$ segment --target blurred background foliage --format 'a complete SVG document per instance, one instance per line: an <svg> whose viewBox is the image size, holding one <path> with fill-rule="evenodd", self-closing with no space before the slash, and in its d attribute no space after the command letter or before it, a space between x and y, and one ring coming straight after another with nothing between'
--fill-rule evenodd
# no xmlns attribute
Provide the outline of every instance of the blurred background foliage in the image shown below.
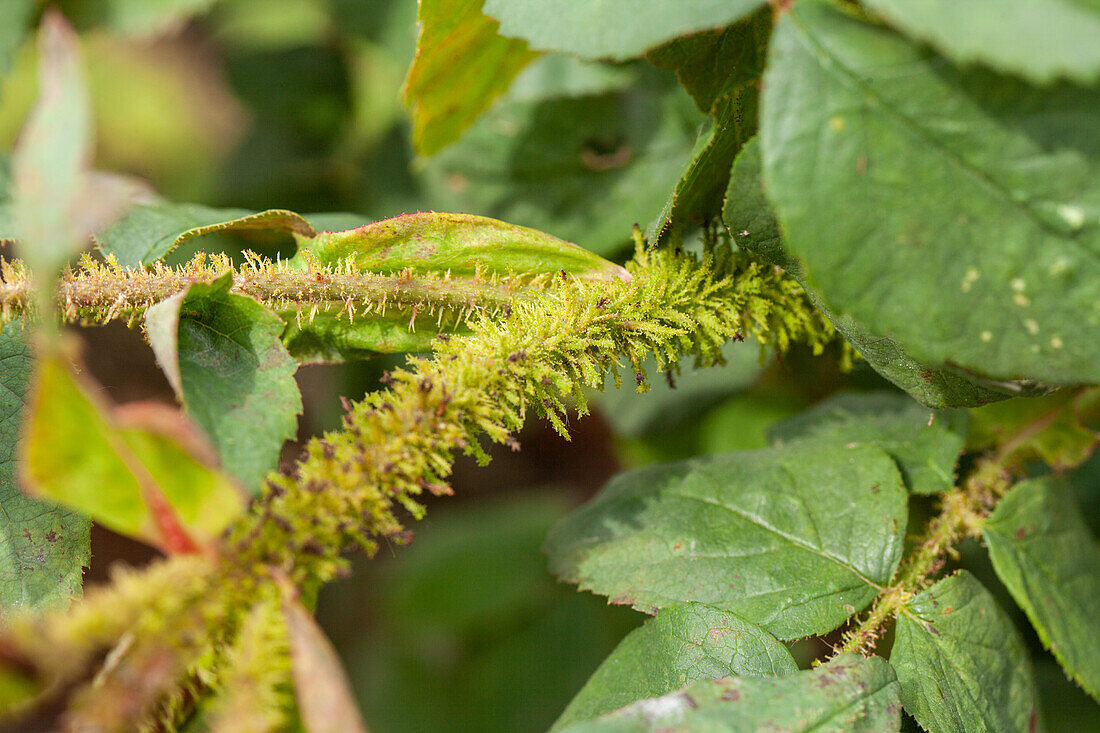
<svg viewBox="0 0 1100 733"><path fill-rule="evenodd" d="M350 212L371 220L419 210L453 210L487 215L549 231L613 258L625 258L630 227L656 218L690 154L703 116L670 75L644 63L596 64L562 56L542 56L521 72L512 87L459 140L428 160L415 157L400 89L416 43L416 0L67 0L59 4L80 32L95 107L98 167L138 176L164 199L220 206ZM348 667L368 724L375 733L434 730L535 731L547 728L603 658L643 617L555 582L539 549L549 526L622 468L705 453L763 447L768 426L840 389L890 388L862 363L842 374L836 352L817 358L796 349L780 362L747 342L727 347L727 366L655 378L652 391L640 396L629 388L594 395L594 416L572 419L573 440L566 444L542 424L521 433L521 452L496 451L488 470L460 460L455 472L456 497L433 501L412 546L357 560L353 576L323 591L318 614ZM5 184L5 159L35 94L33 29L42 6L36 0L6 0L0 7L0 201ZM174 399L140 334L118 327L83 330L91 369L114 400ZM337 425L341 394L355 399L378 385L378 377L397 360L387 357L356 365L304 367L298 375L306 407L300 438ZM1016 621L1035 652L1051 730L1100 730L1100 709L1063 677L1021 615ZM95 582L113 560L142 562L144 548L97 530L89 579ZM1074 484L1095 532L1100 531L1100 458L1074 472ZM289 241L254 235L247 239L205 238L172 259L186 258L195 247L290 253ZM1003 594L981 552L964 551L958 560ZM822 651L823 640L806 640L794 648L804 663Z"/></svg>

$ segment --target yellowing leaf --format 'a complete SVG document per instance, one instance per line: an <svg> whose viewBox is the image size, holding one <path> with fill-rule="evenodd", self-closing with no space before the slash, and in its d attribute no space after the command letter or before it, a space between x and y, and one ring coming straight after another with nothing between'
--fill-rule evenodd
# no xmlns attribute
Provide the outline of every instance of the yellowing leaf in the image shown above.
<svg viewBox="0 0 1100 733"><path fill-rule="evenodd" d="M421 154L430 155L457 139L490 104L495 98L507 90L517 73L538 55L528 49L526 42L502 37L498 33L499 23L481 13L483 0L420 0L418 14L420 26L416 55L405 83L404 99L412 108L414 145Z"/></svg>

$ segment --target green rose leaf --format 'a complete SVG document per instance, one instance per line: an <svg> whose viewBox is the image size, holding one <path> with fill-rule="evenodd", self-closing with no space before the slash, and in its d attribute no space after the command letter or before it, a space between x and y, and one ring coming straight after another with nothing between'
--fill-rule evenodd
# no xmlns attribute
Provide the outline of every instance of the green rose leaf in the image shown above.
<svg viewBox="0 0 1100 733"><path fill-rule="evenodd" d="M908 35L931 44L947 57L960 64L979 62L998 69L1014 73L1038 84L1050 83L1060 77L1087 84L1100 78L1100 45L1095 41L1100 35L1100 5L1093 0L973 0L963 3L946 0L867 0L866 4Z"/></svg>
<svg viewBox="0 0 1100 733"><path fill-rule="evenodd" d="M552 233L605 256L626 245L632 225L657 217L692 151L700 116L686 93L651 70L639 70L640 81L632 86L585 95L504 97L457 142L430 159L422 175L427 194L439 208L481 214Z"/></svg>
<svg viewBox="0 0 1100 733"><path fill-rule="evenodd" d="M895 643L890 660L896 670L905 709L927 730L964 733L980 730L1037 731L1041 723L1031 662L1018 632L987 590L966 570L940 581L908 602L898 617Z"/></svg>
<svg viewBox="0 0 1100 733"><path fill-rule="evenodd" d="M604 661L555 723L554 730L580 721L589 720L637 701L671 693L692 682L730 677L776 677L795 673L799 670L789 651L771 635L733 614L704 604L692 603L661 610L657 616L629 634Z"/></svg>
<svg viewBox="0 0 1100 733"><path fill-rule="evenodd" d="M960 411L930 411L904 395L887 392L849 393L833 396L813 408L775 425L769 432L772 442L779 447L796 440L809 438L872 444L882 449L896 460L907 486L912 493L931 494L951 490L955 485L955 466L966 440L967 414Z"/></svg>
<svg viewBox="0 0 1100 733"><path fill-rule="evenodd" d="M482 0L424 0L419 3L418 16L420 27L416 53L404 87L404 100L412 107L413 141L418 153L430 155L458 139L495 98L506 91L514 77L538 55L529 50L525 42L499 36L497 22L481 13Z"/></svg>
<svg viewBox="0 0 1100 733"><path fill-rule="evenodd" d="M557 524L546 541L552 570L565 580L647 612L693 600L729 610L784 640L830 631L866 605L892 577L899 561L906 522L907 494L893 460L875 446L848 446L829 441L806 440L788 447L716 455L626 472L613 479L592 501Z"/></svg>
<svg viewBox="0 0 1100 733"><path fill-rule="evenodd" d="M630 59L643 55L646 51L683 35L723 27L747 16L764 5L765 0L619 0L615 2L582 2L562 3L549 0L485 0L485 13L501 22L501 35L525 39L535 50L571 53L588 58Z"/></svg>
<svg viewBox="0 0 1100 733"><path fill-rule="evenodd" d="M788 251L772 208L764 192L761 174L761 154L758 137L747 143L735 161L723 211L723 220L737 244L769 263L785 269L802 284L817 307L831 320L842 335L878 373L908 393L921 403L933 408L968 407L1005 399L1007 395L978 384L960 373L918 361L905 352L894 339L880 334L873 334L851 317L839 315L824 306L818 294L808 286L802 264ZM1019 385L1008 385L1019 392Z"/></svg>
<svg viewBox="0 0 1100 733"><path fill-rule="evenodd" d="M1100 700L1100 636L1097 632L1097 621L1100 617L1100 552L1069 492L1061 481L1047 478L1024 481L1012 488L986 522L983 532L996 573L1025 612L1042 640L1067 671L1093 698Z"/></svg>
<svg viewBox="0 0 1100 733"><path fill-rule="evenodd" d="M300 242L299 253L290 265L334 267L350 262L361 270L384 273L415 272L449 273L453 276L466 277L481 274L509 274L526 275L566 273L588 279L625 279L629 277L625 269L581 247L536 230L485 217L462 214L424 212L395 217L342 232L324 232Z"/></svg>
<svg viewBox="0 0 1100 733"><path fill-rule="evenodd" d="M740 89L717 102L712 114L701 130L689 160L660 214L647 228L646 235L648 240L660 242L673 232L692 224L702 224L720 217L731 166L737 153L755 132L756 105L758 94L755 89Z"/></svg>
<svg viewBox="0 0 1100 733"><path fill-rule="evenodd" d="M207 468L203 445L177 412L154 403L134 404L112 411L93 400L95 392L76 375L68 358L58 353L40 355L28 398L28 413L19 445L20 482L28 493L76 510L114 530L152 544L168 552L194 552L210 549L218 535L243 509L243 497L228 478Z"/></svg>
<svg viewBox="0 0 1100 733"><path fill-rule="evenodd" d="M888 335L914 357L936 364L952 363L994 381L1028 379L1057 385L1100 381L1100 156L1095 132L1100 126L1100 99L1094 90L1065 85L1043 89L980 69L960 70L892 32L825 3L813 0L798 3L777 23L764 82L761 122L764 178L791 251L804 265L809 282L831 308L855 319L871 331ZM1059 110L1054 118L1038 110Z"/></svg>
<svg viewBox="0 0 1100 733"><path fill-rule="evenodd" d="M742 732L771 730L796 732L875 733L899 730L901 710L898 682L889 664L881 658L843 655L813 670L801 671L784 677L759 679L731 677L714 681L694 682L678 692L641 701L592 721L582 723L563 729L568 733L626 733L679 730L689 731Z"/></svg>
<svg viewBox="0 0 1100 733"><path fill-rule="evenodd" d="M316 236L315 228L301 215L286 210L270 210L258 213L240 209L222 209L193 204L170 204L138 205L106 230L98 234L96 238L99 249L106 255L113 255L123 267L138 267L155 262L189 239L221 231L259 230L278 230L304 237Z"/></svg>
<svg viewBox="0 0 1100 733"><path fill-rule="evenodd" d="M282 445L295 435L302 404L294 374L298 365L279 339L285 325L280 318L250 297L229 292L233 282L231 272L212 283L197 283L146 311L146 327L153 350L188 415L205 431L225 467L251 494L258 494L263 476L277 467Z"/></svg>
<svg viewBox="0 0 1100 733"><path fill-rule="evenodd" d="M675 40L650 52L647 57L655 66L673 71L703 113L709 113L720 99L758 80L763 72L766 57L765 52L772 25L770 12L765 9L722 30L711 30Z"/></svg>
<svg viewBox="0 0 1100 733"><path fill-rule="evenodd" d="M85 517L52 504L27 497L16 486L15 475L16 446L24 411L24 403L33 360L25 339L21 319L5 324L0 334L0 478L0 505L4 514L0 520L0 618L15 610L62 606L81 593L83 570L90 560L89 522Z"/></svg>

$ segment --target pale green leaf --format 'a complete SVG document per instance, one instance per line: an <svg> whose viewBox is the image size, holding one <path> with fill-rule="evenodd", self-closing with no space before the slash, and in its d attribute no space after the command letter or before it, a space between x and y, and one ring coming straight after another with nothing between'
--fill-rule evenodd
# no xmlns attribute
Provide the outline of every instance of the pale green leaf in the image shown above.
<svg viewBox="0 0 1100 733"><path fill-rule="evenodd" d="M92 128L90 103L75 33L58 11L46 13L39 35L39 96L27 119L12 157L13 199L12 203L16 234L23 244L19 253L33 271L50 278L83 244L76 221L81 214L82 199L87 193L86 173L92 153Z"/></svg>
<svg viewBox="0 0 1100 733"><path fill-rule="evenodd" d="M95 401L92 389L73 373L73 366L64 355L48 353L38 359L27 403L29 411L18 450L22 487L31 494L80 511L103 525L172 552L191 552L211 547L223 528L243 510L243 497L228 478L207 468L203 448L177 412L154 403L137 404L111 413Z"/></svg>
<svg viewBox="0 0 1100 733"><path fill-rule="evenodd" d="M1024 609L1043 642L1075 680L1094 698L1100 701L1100 636L1097 625L1100 614L1100 552L1069 492L1061 481L1047 478L1025 481L1015 486L999 504L984 526L983 532L995 570L1018 604Z"/></svg>
<svg viewBox="0 0 1100 733"><path fill-rule="evenodd" d="M890 665L881 658L843 655L813 670L802 671L784 677L759 679L731 677L715 681L696 682L679 691L660 697L643 700L597 719L568 727L566 733L633 733L667 731L690 731L694 733L756 733L760 731L859 733L882 733L899 730L901 711L898 682Z"/></svg>
<svg viewBox="0 0 1100 733"><path fill-rule="evenodd" d="M973 406L1004 399L1007 395L978 384L957 372L918 361L903 351L896 341L885 335L873 334L849 316L841 316L825 307L814 290L807 288L807 293L818 308L830 319L845 338L877 372L927 406L935 408ZM747 143L735 161L723 211L723 219L737 244L769 263L783 268L806 288L807 284L801 263L788 251L762 184L760 147L758 137Z"/></svg>
<svg viewBox="0 0 1100 733"><path fill-rule="evenodd" d="M987 590L965 570L940 581L908 602L899 614L895 642L890 658L901 684L903 706L927 731L970 733L974 731L1039 731L1041 722L1031 661L1018 632Z"/></svg>
<svg viewBox="0 0 1100 733"><path fill-rule="evenodd" d="M300 242L299 253L290 264L303 267L314 264L324 267L337 266L350 262L362 270L394 274L403 271L445 273L461 277L482 273L513 274L568 273L585 279L628 279L625 269L581 247L536 230L485 217L462 214L422 212L387 219L354 229L340 232L324 232Z"/></svg>
<svg viewBox="0 0 1100 733"><path fill-rule="evenodd" d="M15 610L62 606L81 593L83 570L90 560L89 522L85 517L52 504L27 497L19 491L15 479L16 447L33 359L25 339L23 321L17 320L5 325L0 333L0 510L0 618Z"/></svg>
<svg viewBox="0 0 1100 733"><path fill-rule="evenodd" d="M207 433L224 466L251 494L258 494L263 476L277 467L282 445L295 435L302 402L294 376L297 365L280 340L284 322L249 296L231 293L232 277L229 273L212 283L198 283L147 310L146 324L151 346L189 416Z"/></svg>
<svg viewBox="0 0 1100 733"><path fill-rule="evenodd" d="M420 0L418 14L420 28L416 54L405 83L404 99L412 107L413 141L418 153L431 155L453 142L485 111L496 97L505 92L516 75L537 56L524 41L499 36L497 22L482 13L482 0Z"/></svg>
<svg viewBox="0 0 1100 733"><path fill-rule="evenodd" d="M951 490L955 485L955 466L966 440L967 414L960 411L931 411L904 395L888 392L846 393L831 397L811 409L775 425L769 433L774 444L780 447L791 441L808 438L831 439L840 442L863 442L878 446L896 460L909 490L914 493L931 494Z"/></svg>
<svg viewBox="0 0 1100 733"><path fill-rule="evenodd" d="M907 34L930 43L947 57L961 64L977 62L1017 74L1035 83L1049 83L1060 77L1090 84L1100 76L1100 3L1095 0L943 0L866 0L866 6L881 13L887 20Z"/></svg>
<svg viewBox="0 0 1100 733"><path fill-rule="evenodd" d="M6 74L10 67L13 56L23 41L28 29L29 23L36 4L35 0L7 0L0 9L0 79Z"/></svg>
<svg viewBox="0 0 1100 733"><path fill-rule="evenodd" d="M731 613L702 604L692 603L665 609L627 636L605 660L555 723L554 729L593 718L637 701L671 693L691 682L729 677L777 677L797 672L797 666L789 651L771 635Z"/></svg>
<svg viewBox="0 0 1100 733"><path fill-rule="evenodd" d="M552 570L571 583L648 612L689 601L703 602L735 613L780 638L789 639L830 631L866 605L891 578L899 562L906 523L907 495L894 461L878 448L808 440L789 447L717 455L621 473L589 503L557 524L546 540Z"/></svg>
<svg viewBox="0 0 1100 733"><path fill-rule="evenodd" d="M556 2L552 0L485 0L485 13L500 21L502 35L525 39L535 50L566 52L589 58L607 58L623 60L640 56L648 50L681 36L700 31L720 28L747 16L765 4L765 0L617 0L613 2Z"/></svg>
<svg viewBox="0 0 1100 733"><path fill-rule="evenodd" d="M819 0L804 0L782 16L774 33L764 85L761 120L764 180L791 250L805 267L808 280L832 309L851 316L871 331L890 335L906 353L934 364L953 364L994 381L1028 379L1054 384L1100 381L1100 135L1100 98L1094 90L1064 84L1044 89L979 68L960 69L892 32Z"/></svg>

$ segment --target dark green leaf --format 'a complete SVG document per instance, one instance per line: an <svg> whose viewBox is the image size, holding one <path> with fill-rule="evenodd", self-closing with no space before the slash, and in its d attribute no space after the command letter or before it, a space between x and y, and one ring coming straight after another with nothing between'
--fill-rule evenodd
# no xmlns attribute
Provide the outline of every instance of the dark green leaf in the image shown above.
<svg viewBox="0 0 1100 733"><path fill-rule="evenodd" d="M191 552L211 547L219 534L243 509L242 496L228 478L207 468L203 447L177 412L155 403L135 404L113 411L97 402L93 388L76 375L68 358L57 353L40 356L27 401L28 410L19 447L20 481L27 492L81 512L108 527L171 552Z"/></svg>
<svg viewBox="0 0 1100 733"><path fill-rule="evenodd" d="M998 400L1005 399L1006 395L977 384L960 374L917 361L903 351L894 339L886 336L872 333L849 316L840 316L824 307L815 291L808 288L807 292L815 304L832 321L839 331L877 372L927 406L934 408L975 406ZM723 219L738 245L752 252L763 260L786 270L806 288L807 284L801 264L787 249L773 211L764 191L761 175L761 155L758 139L754 138L747 143L735 161L723 212Z"/></svg>
<svg viewBox="0 0 1100 733"><path fill-rule="evenodd" d="M634 87L587 96L546 99L502 99L457 142L429 161L423 176L428 195L438 208L480 214L549 232L605 256L625 245L633 225L656 218L691 152L700 118L686 93L663 82L651 68Z"/></svg>
<svg viewBox="0 0 1100 733"><path fill-rule="evenodd" d="M710 113L716 102L736 90L759 80L764 68L767 42L771 29L771 11L764 9L747 19L736 23L722 30L710 30L676 40L649 53L646 57L658 67L674 71L679 81L693 98L701 111Z"/></svg>
<svg viewBox="0 0 1100 733"><path fill-rule="evenodd" d="M807 440L791 447L717 455L623 473L606 486L595 499L556 525L546 541L552 570L567 580L610 597L611 601L648 611L696 600L729 610L785 640L829 631L866 605L892 577L900 557L906 522L906 493L893 460L877 448Z"/></svg>
<svg viewBox="0 0 1100 733"><path fill-rule="evenodd" d="M303 217L293 212L281 210L272 210L256 213L240 209L218 209L195 204L157 204L137 206L107 230L96 235L98 245L103 254L115 256L120 264L127 267L137 267L155 262L189 239L216 232L255 229L278 230L309 238L316 234L314 227Z"/></svg>
<svg viewBox="0 0 1100 733"><path fill-rule="evenodd" d="M279 339L285 325L280 318L250 297L229 292L233 282L230 272L212 283L197 283L149 309L145 315L148 338L160 363L188 415L207 433L224 466L251 494L258 494L263 476L277 467L282 445L295 435L302 402L294 376L297 365Z"/></svg>
<svg viewBox="0 0 1100 733"><path fill-rule="evenodd" d="M1036 479L1022 482L1014 487L999 504L984 526L983 533L997 574L1030 619L1042 640L1068 672L1094 698L1100 701L1100 636L1097 632L1097 622L1100 617L1100 553L1065 485L1056 479Z"/></svg>
<svg viewBox="0 0 1100 733"><path fill-rule="evenodd" d="M1100 98L1094 90L1065 85L1042 89L980 69L961 70L891 32L818 0L797 3L777 24L765 79L761 121L764 177L792 254L804 264L809 281L833 310L850 315L872 331L891 335L902 349L933 364L953 363L991 380L1031 379L1056 385L1100 380L1100 179Z"/></svg>
<svg viewBox="0 0 1100 733"><path fill-rule="evenodd" d="M965 3L952 0L867 0L866 4L909 35L930 43L946 56L958 63L981 62L998 69L1015 73L1033 82L1048 83L1059 77L1090 83L1100 77L1100 4L1093 0L971 0Z"/></svg>
<svg viewBox="0 0 1100 733"><path fill-rule="evenodd" d="M637 701L671 693L691 682L729 677L777 677L797 672L797 666L789 651L772 636L735 615L703 604L687 604L666 609L627 636L595 672L555 724L555 729L593 718Z"/></svg>
<svg viewBox="0 0 1100 733"><path fill-rule="evenodd" d="M15 483L15 455L27 386L33 360L24 337L22 320L16 320L5 325L0 333L0 509L0 618L17 609L61 606L81 593L83 569L90 559L89 522L85 517L48 503L25 497Z"/></svg>
<svg viewBox="0 0 1100 733"><path fill-rule="evenodd" d="M420 154L431 155L456 140L489 106L496 97L505 92L517 73L537 56L523 41L505 38L498 34L498 23L481 13L483 0L420 0L418 15L420 29L416 54L404 87L404 98L412 108L414 146Z"/></svg>
<svg viewBox="0 0 1100 733"><path fill-rule="evenodd" d="M926 730L965 733L976 731L1038 731L1040 722L1034 677L1029 656L1017 631L986 589L965 570L940 581L908 602L899 615L891 661L901 685L903 706Z"/></svg>
<svg viewBox="0 0 1100 733"><path fill-rule="evenodd" d="M502 35L526 39L535 50L570 52L587 58L608 58L623 60L640 56L648 50L683 35L699 31L720 28L747 16L765 4L765 0L639 0L611 2L587 2L561 3L550 0L485 0L485 13L500 21Z"/></svg>
<svg viewBox="0 0 1100 733"><path fill-rule="evenodd" d="M750 733L768 730L795 732L876 733L899 730L901 709L898 682L890 665L881 658L844 655L813 670L802 671L785 677L760 679L732 677L715 681L696 682L675 693L641 701L598 719L568 727L566 733L628 733L648 731L691 731L713 733Z"/></svg>
<svg viewBox="0 0 1100 733"><path fill-rule="evenodd" d="M866 442L881 448L896 460L909 490L914 493L929 494L951 490L955 484L955 466L966 440L967 414L960 411L930 411L904 395L888 392L842 394L829 398L812 409L777 424L769 433L773 443L780 447L791 441L805 438L830 439L840 442Z"/></svg>
<svg viewBox="0 0 1100 733"><path fill-rule="evenodd" d="M737 153L755 132L757 91L751 87L735 91L717 102L711 116L699 134L690 159L660 214L647 228L646 235L649 240L659 242L667 235L692 224L703 224L721 217L723 199L729 179L730 168Z"/></svg>

